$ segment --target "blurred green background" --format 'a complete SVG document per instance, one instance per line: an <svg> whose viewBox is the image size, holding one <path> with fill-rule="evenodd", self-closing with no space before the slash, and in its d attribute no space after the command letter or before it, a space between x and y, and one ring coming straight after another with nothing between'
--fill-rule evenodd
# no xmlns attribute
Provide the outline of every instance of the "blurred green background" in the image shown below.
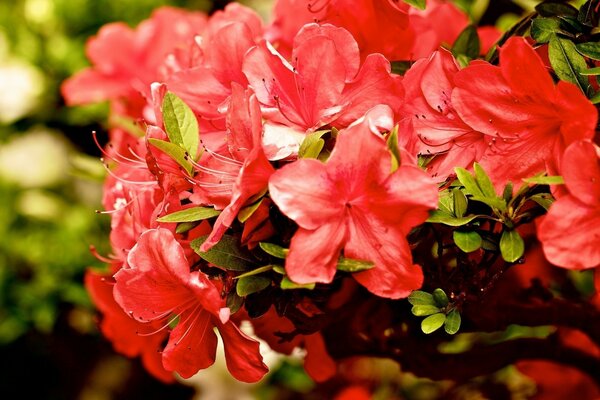
<svg viewBox="0 0 600 400"><path fill-rule="evenodd" d="M100 205L104 172L91 133L94 129L105 139L108 106L104 104L70 108L65 106L59 92L61 81L88 65L84 51L85 41L107 22L124 21L133 26L150 15L151 11L160 5L171 5L209 12L224 6L228 1L190 0L1 0L0 6L0 398L83 399L191 398L196 390L189 386L177 385L165 386L155 381L145 373L138 362L115 355L97 331L94 309L82 285L83 273L88 266L103 266L88 250L91 243L103 254L108 254L109 217L93 213ZM276 361L274 371L260 388L251 388L228 380L226 371L217 376L208 374L198 385L206 388L198 393L204 399L287 398L323 398L308 394L314 387L297 360ZM506 28L537 1L503 1L459 0L458 4L469 10L474 19ZM413 387L411 398L433 398L440 387L404 374L399 384L397 367L379 364L372 367L396 386ZM266 17L272 0L246 1ZM389 398L389 387L382 386L378 399Z"/></svg>

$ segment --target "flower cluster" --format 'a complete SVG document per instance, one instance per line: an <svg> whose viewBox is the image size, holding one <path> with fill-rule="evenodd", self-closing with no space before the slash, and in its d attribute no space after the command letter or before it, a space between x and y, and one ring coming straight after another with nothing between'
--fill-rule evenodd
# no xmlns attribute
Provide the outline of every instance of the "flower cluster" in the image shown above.
<svg viewBox="0 0 600 400"><path fill-rule="evenodd" d="M432 288L445 280L427 264L426 254L437 253L437 261L449 270L477 264L491 272L499 255L507 266L523 261L523 238L540 243L548 262L563 268L586 269L600 266L600 154L594 142L598 112L578 82L564 78L545 50L568 42L555 37L548 46L520 37L504 38L485 61L478 58L500 37L494 29L469 27L466 14L449 2L430 0L424 12L400 1L281 0L276 3L273 22L266 26L253 11L235 3L211 16L168 8L160 9L135 29L119 24L106 25L87 45L92 66L64 83L62 92L69 105L108 99L115 124L105 151L108 175L105 185L104 206L111 216L112 253L109 272L88 272L86 285L103 316L101 330L126 356L140 355L149 372L169 382L173 371L186 378L214 363L218 332L223 341L228 369L239 381L256 382L267 372L256 341L238 328L242 320L250 320L256 334L282 353L304 346L307 372L318 381L331 377L337 368L325 348L322 319L340 312L359 291L384 299L408 298L414 306L434 307L434 311L412 311L430 321L425 333L443 325L452 334L470 293L453 280L434 295L436 307L422 288ZM485 291L495 280L473 276L470 286ZM542 205L550 212L537 220L537 236L525 227L542 213ZM403 76L392 70L392 62L410 66ZM438 238L449 230L454 251ZM470 38L478 46L461 51L459 44ZM550 183L556 202L542 190Z"/></svg>

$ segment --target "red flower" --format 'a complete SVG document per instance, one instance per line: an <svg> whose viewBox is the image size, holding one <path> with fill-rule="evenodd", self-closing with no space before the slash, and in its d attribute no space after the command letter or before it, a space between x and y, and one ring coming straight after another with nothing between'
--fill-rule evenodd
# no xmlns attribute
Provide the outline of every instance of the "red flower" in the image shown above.
<svg viewBox="0 0 600 400"><path fill-rule="evenodd" d="M218 290L205 274L199 271L190 272L190 267L183 250L170 231L164 229L146 230L128 256L128 265L115 274L114 297L118 304L128 313L139 322L148 323L163 322L164 329L178 317L177 326L169 333L169 341L163 352L163 364L165 369L178 372L182 377L187 378L195 374L198 370L206 368L214 363L217 343L217 338L213 331L214 326L218 329L223 340L228 369L235 378L247 382L257 382L267 371L267 367L263 364L259 351L259 343L244 335L234 323L229 320L229 309L225 307Z"/></svg>
<svg viewBox="0 0 600 400"><path fill-rule="evenodd" d="M600 249L598 245L600 238L600 160L597 148L591 142L579 141L568 147L563 156L561 171L569 194L560 197L551 207L548 213L538 225L538 238L542 242L544 252L548 260L555 265L571 269L581 269L594 267L600 265Z"/></svg>
<svg viewBox="0 0 600 400"><path fill-rule="evenodd" d="M418 167L404 163L395 172L391 173L391 156L382 137L369 129L372 122L368 114L363 122L355 125L340 133L335 147L326 165L315 159L301 159L284 167L273 174L269 184L269 189L272 199L285 215L294 220L300 226L292 239L285 267L290 278L299 283L317 282L330 283L335 275L337 261L342 248L346 257L374 261L376 268L353 275L357 280L375 294L391 298L405 297L413 290L420 287L423 277L421 269L412 263L412 258L406 236L413 227L423 222L427 217L427 211L437 206L437 188Z"/></svg>
<svg viewBox="0 0 600 400"><path fill-rule="evenodd" d="M461 119L454 108L451 98L454 87L454 77L459 71L459 67L450 52L442 49L435 52L428 58L417 61L407 72L403 81L406 92L406 102L403 107L403 113L409 121L405 121L401 130L404 135L416 136L413 141L414 153L434 156L433 160L427 165L428 172L433 176L439 176L441 180L454 173L454 167L470 168L474 161L478 161L487 148L483 134L475 131Z"/></svg>
<svg viewBox="0 0 600 400"><path fill-rule="evenodd" d="M509 181L517 183L522 179L546 171L547 165L558 161L567 146L574 141L593 138L597 119L597 110L575 85L561 80L556 86L541 60L524 38L510 38L500 51L500 67L479 62L468 67L456 74L454 80L456 87L452 94L452 104L462 120L474 130L485 133L490 148L480 162L495 183L504 184Z"/></svg>
<svg viewBox="0 0 600 400"><path fill-rule="evenodd" d="M243 70L263 107L263 113L269 121L265 128L265 146L274 145L275 149L267 154L270 159L284 158L296 152L305 132L315 130L328 124L342 128L359 118L369 109L379 104L387 104L397 111L403 100L403 91L400 76L390 75L390 64L381 54L368 55L361 68L357 44L347 30L328 25L307 24L297 35L294 42L291 65L264 42L249 51L245 58ZM294 130L271 132L282 125ZM280 143L295 142L295 149L292 143L287 149ZM288 141L280 139L281 135L292 136Z"/></svg>

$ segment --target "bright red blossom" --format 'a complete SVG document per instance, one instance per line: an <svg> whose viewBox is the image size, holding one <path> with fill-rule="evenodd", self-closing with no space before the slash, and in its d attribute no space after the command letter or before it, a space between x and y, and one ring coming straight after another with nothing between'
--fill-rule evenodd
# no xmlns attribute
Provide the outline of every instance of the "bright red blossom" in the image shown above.
<svg viewBox="0 0 600 400"><path fill-rule="evenodd" d="M151 229L142 234L136 245L129 253L127 266L119 271L115 276L114 297L118 304L128 313L139 322L153 324L157 321L161 321L165 330L176 315L180 319L176 327L169 333L169 341L162 354L165 369L178 372L182 377L189 378L199 370L214 364L217 340L212 328L217 327L223 340L228 369L235 378L247 382L257 382L267 371L267 367L263 364L259 351L259 344L242 333L239 329L229 318L229 310L224 304L217 289L204 273L197 271L190 272L190 268L183 249L170 231L163 229Z"/></svg>
<svg viewBox="0 0 600 400"><path fill-rule="evenodd" d="M392 298L406 297L411 291L420 287L423 277L420 267L412 264L412 259L406 236L410 229L426 220L428 210L435 208L437 204L437 187L415 166L404 163L394 172L390 173L392 167L391 156L382 137L371 130L371 120L368 115L363 121L341 132L330 158L326 164L314 159L301 159L284 167L273 174L269 183L269 190L272 198L281 211L298 224L299 228L292 239L285 267L290 278L299 283L317 282L330 283L335 274L338 257L342 249L346 257L373 261L377 267L354 275L355 279L377 295Z"/></svg>

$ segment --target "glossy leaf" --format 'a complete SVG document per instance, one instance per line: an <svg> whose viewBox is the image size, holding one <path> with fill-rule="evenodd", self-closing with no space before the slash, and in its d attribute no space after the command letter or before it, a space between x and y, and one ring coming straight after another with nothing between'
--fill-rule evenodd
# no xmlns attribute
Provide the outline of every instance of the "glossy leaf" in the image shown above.
<svg viewBox="0 0 600 400"><path fill-rule="evenodd" d="M342 257L340 257L337 266L337 270L348 272L358 272L368 270L374 267L375 265L374 263L369 261L358 260Z"/></svg>
<svg viewBox="0 0 600 400"><path fill-rule="evenodd" d="M502 233L500 241L500 249L502 257L505 261L513 263L520 259L523 256L525 248L524 245L524 241L516 230L507 230Z"/></svg>
<svg viewBox="0 0 600 400"><path fill-rule="evenodd" d="M545 1L536 6L535 9L540 15L544 17L561 16L569 16L576 17L578 14L578 10L571 5L554 1Z"/></svg>
<svg viewBox="0 0 600 400"><path fill-rule="evenodd" d="M452 192L453 196L453 203L454 213L456 217L461 218L466 214L467 209L468 205L468 201L462 190L458 189L454 189Z"/></svg>
<svg viewBox="0 0 600 400"><path fill-rule="evenodd" d="M306 135L299 148L298 155L299 158L317 158L321 152L324 146L325 142L321 137L328 132L330 132L326 130L320 130Z"/></svg>
<svg viewBox="0 0 600 400"><path fill-rule="evenodd" d="M418 9L423 10L426 8L426 0L402 0L406 3Z"/></svg>
<svg viewBox="0 0 600 400"><path fill-rule="evenodd" d="M455 243L463 252L468 253L478 250L482 244L482 238L477 232L473 231L466 232L458 231L453 231L453 238Z"/></svg>
<svg viewBox="0 0 600 400"><path fill-rule="evenodd" d="M401 156L400 151L398 145L398 126L395 126L393 130L389 134L387 138L387 146L391 153L392 157L392 165L391 172L395 172L398 168L401 162Z"/></svg>
<svg viewBox="0 0 600 400"><path fill-rule="evenodd" d="M148 141L149 143L163 152L172 158L176 162L191 176L193 172L193 168L191 164L187 158L186 152L183 148L176 144L158 139L153 138L149 138Z"/></svg>
<svg viewBox="0 0 600 400"><path fill-rule="evenodd" d="M480 53L480 40L475 26L469 25L463 30L455 41L452 49L452 53L457 57L460 55L464 55L471 59L474 59L478 57Z"/></svg>
<svg viewBox="0 0 600 400"><path fill-rule="evenodd" d="M255 260L249 252L240 247L239 241L236 237L224 234L220 241L216 244L207 252L201 252L200 247L209 235L205 235L193 240L190 244L191 248L204 260L216 266L233 271L247 271L248 267L256 264Z"/></svg>
<svg viewBox="0 0 600 400"><path fill-rule="evenodd" d="M461 318L460 313L456 310L452 310L446 317L446 318L444 322L444 328L447 334L453 335L457 333L460 328L461 322Z"/></svg>
<svg viewBox="0 0 600 400"><path fill-rule="evenodd" d="M436 306L432 305L417 305L412 307L411 311L413 315L418 316L427 316L439 313L440 309Z"/></svg>
<svg viewBox="0 0 600 400"><path fill-rule="evenodd" d="M475 196L485 197L485 196L479 187L475 178L465 169L460 167L456 167L455 170L457 177L459 181L465 188L466 193Z"/></svg>
<svg viewBox="0 0 600 400"><path fill-rule="evenodd" d="M236 286L236 292L239 297L244 297L250 294L258 292L268 287L271 283L271 279L266 277L258 276L248 276L238 280Z"/></svg>
<svg viewBox="0 0 600 400"><path fill-rule="evenodd" d="M584 94L587 94L589 85L587 78L579 74L587 70L587 64L584 58L578 52L573 42L569 40L555 36L550 40L548 53L551 64L555 72L560 79L574 84L578 86Z"/></svg>
<svg viewBox="0 0 600 400"><path fill-rule="evenodd" d="M429 292L421 291L417 290L412 292L408 297L409 303L414 306L417 305L430 305L435 306L436 304L432 294L428 293Z"/></svg>
<svg viewBox="0 0 600 400"><path fill-rule="evenodd" d="M456 227L465 225L477 218L480 215L470 215L459 218L441 211L435 211L430 214L430 217L425 222L434 223L439 223L450 226Z"/></svg>
<svg viewBox="0 0 600 400"><path fill-rule="evenodd" d="M429 334L439 329L444 323L446 319L446 315L442 313L438 313L429 316L422 321L421 325L421 329L425 334Z"/></svg>
<svg viewBox="0 0 600 400"><path fill-rule="evenodd" d="M258 208L264 199L262 197L260 200L256 202L241 209L237 216L238 221L242 222L240 223L245 223L254 213Z"/></svg>
<svg viewBox="0 0 600 400"><path fill-rule="evenodd" d="M259 243L260 248L268 254L274 257L282 259L285 259L289 251L289 249L284 248L275 244L263 242Z"/></svg>
<svg viewBox="0 0 600 400"><path fill-rule="evenodd" d="M524 182L533 184L544 185L559 185L564 184L564 180L562 176L538 176L534 177L523 179Z"/></svg>
<svg viewBox="0 0 600 400"><path fill-rule="evenodd" d="M435 303L440 307L445 307L449 304L449 300L444 290L440 288L436 288L432 293Z"/></svg>
<svg viewBox="0 0 600 400"><path fill-rule="evenodd" d="M292 281L286 276L282 280L280 284L280 288L284 290L297 289L306 289L310 290L314 289L316 285L315 283L299 284L296 283Z"/></svg>
<svg viewBox="0 0 600 400"><path fill-rule="evenodd" d="M256 275L269 271L273 269L274 265L269 265L261 267L260 267L251 271L244 273L233 278L234 279L242 279L247 277Z"/></svg>
<svg viewBox="0 0 600 400"><path fill-rule="evenodd" d="M600 60L600 42L588 42L584 43L576 44L576 50L582 55L598 61Z"/></svg>
<svg viewBox="0 0 600 400"><path fill-rule="evenodd" d="M213 217L218 216L221 211L216 210L211 207L194 207L182 210L164 216L157 219L158 222L170 223L171 222L193 222L207 219Z"/></svg>
<svg viewBox="0 0 600 400"><path fill-rule="evenodd" d="M560 31L560 20L553 18L537 18L533 20L531 28L531 35L537 43L547 43L556 33Z"/></svg>
<svg viewBox="0 0 600 400"><path fill-rule="evenodd" d="M171 92L167 92L163 99L162 106L163 118L166 131L171 143L178 145L184 149L193 159L196 159L199 142L199 131L197 119L190 107L177 96Z"/></svg>
<svg viewBox="0 0 600 400"><path fill-rule="evenodd" d="M474 166L475 177L477 184L481 190L484 196L490 198L496 198L496 192L494 187L490 179L486 173L483 169L478 163L474 163L473 168Z"/></svg>

